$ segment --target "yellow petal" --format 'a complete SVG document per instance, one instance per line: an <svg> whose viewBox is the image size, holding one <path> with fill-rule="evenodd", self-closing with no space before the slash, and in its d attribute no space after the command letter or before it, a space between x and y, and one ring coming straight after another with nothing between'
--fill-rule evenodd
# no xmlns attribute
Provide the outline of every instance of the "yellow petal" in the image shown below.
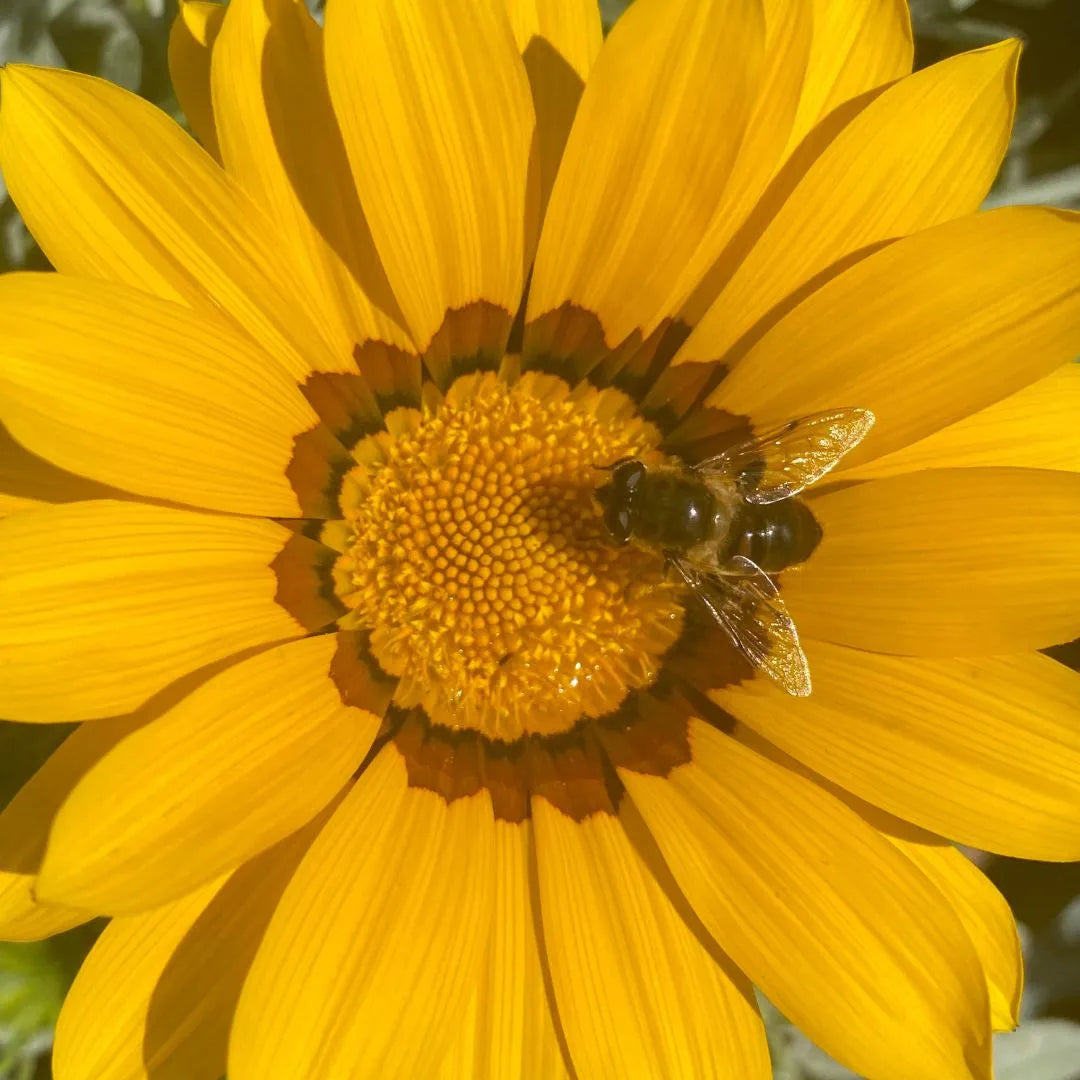
<svg viewBox="0 0 1080 1080"><path fill-rule="evenodd" d="M699 930L692 930L633 841L651 842L634 808L623 808L620 819L599 813L577 823L542 798L532 799L537 851L538 880L546 953L573 1063L583 1076L716 1077L745 1080L771 1077L767 1045L750 984Z"/></svg>
<svg viewBox="0 0 1080 1080"><path fill-rule="evenodd" d="M1080 471L1080 364L1071 361L1005 398L894 452L836 473L838 479L875 478L931 468L1002 466ZM1013 359L1017 366L1033 354L1026 349ZM985 386L987 370L980 364L979 373Z"/></svg>
<svg viewBox="0 0 1080 1080"><path fill-rule="evenodd" d="M560 57L584 85L602 45L603 37L599 6L591 0L505 0L505 5L518 50L526 57L527 68L529 47L549 49ZM538 115L537 124L542 123Z"/></svg>
<svg viewBox="0 0 1080 1080"><path fill-rule="evenodd" d="M0 563L6 570L0 582L0 714L27 722L54 722L115 715L131 709L181 675L253 645L299 636L304 629L275 602L276 578L269 564L292 533L273 522L212 516L140 504L105 500L37 509L0 520Z"/></svg>
<svg viewBox="0 0 1080 1080"><path fill-rule="evenodd" d="M845 0L817 0L795 5L782 0L766 0L767 50L772 71L763 87L736 166L742 183L731 185L741 198L731 200L727 211L716 222L686 275L696 286L681 315L690 326L697 323L735 267L725 249L763 192L813 127L838 106L910 73L914 48L906 0L870 0L854 7ZM791 170L781 189L789 192L813 156ZM838 129L816 132L820 151ZM767 222L766 218L754 228L758 233Z"/></svg>
<svg viewBox="0 0 1080 1080"><path fill-rule="evenodd" d="M570 1080L541 963L538 916L531 893L531 827L496 820L494 838L494 902L486 958L468 1016L438 1071L439 1080L477 1080L504 1077L525 1080Z"/></svg>
<svg viewBox="0 0 1080 1080"><path fill-rule="evenodd" d="M42 903L36 893L36 881L54 819L73 788L116 745L134 731L161 716L214 675L233 664L235 658L227 658L177 679L130 715L84 723L68 734L65 725L53 729L66 735L56 749L23 784L0 817L0 939L31 940L55 934L89 918L89 914ZM8 724L9 728L18 729L22 725Z"/></svg>
<svg viewBox="0 0 1080 1080"><path fill-rule="evenodd" d="M30 452L15 440L4 426L0 423L0 518L19 511L51 504L103 498L124 498L124 493L112 488L61 469Z"/></svg>
<svg viewBox="0 0 1080 1080"><path fill-rule="evenodd" d="M989 1005L980 965L963 926L932 884L857 814L812 781L778 765L699 721L690 723L693 763L675 768L667 777L646 776L619 768L619 775L652 831L678 883L711 934L732 959L788 1018L841 1063L876 1080L990 1080Z"/></svg>
<svg viewBox="0 0 1080 1080"><path fill-rule="evenodd" d="M12 196L36 240L59 272L121 282L194 307L223 310L291 372L302 377L312 370L348 370L353 342L329 338L330 327L318 318L319 298L307 295L269 221L169 117L139 97L102 80L58 70L9 65L3 70L0 118L0 165Z"/></svg>
<svg viewBox="0 0 1080 1080"><path fill-rule="evenodd" d="M783 580L787 605L804 636L881 652L957 656L1013 652L1041 648L1080 637L1080 534L1076 529L1080 476L1072 473L1026 469L988 468L930 470L848 486L812 500L812 511L825 531L823 541L807 563Z"/></svg>
<svg viewBox="0 0 1080 1080"><path fill-rule="evenodd" d="M853 809L859 816L899 849L939 890L942 902L951 906L966 931L979 959L988 991L991 1021L994 1030L1010 1030L1016 1027L1023 980L1022 958L1016 924L1007 902L974 863L946 840L869 804L813 772L750 729L740 724L735 729L736 736L741 742L781 765L813 780Z"/></svg>
<svg viewBox="0 0 1080 1080"><path fill-rule="evenodd" d="M341 323L334 336L346 335L358 343L373 338L407 348L411 342L400 326L398 308L377 255L352 180L342 138L330 102L322 54L322 32L303 4L292 0L232 0L214 51L211 76L215 115L224 167L273 221L292 254L292 273L308 275L312 293L325 298L324 315Z"/></svg>
<svg viewBox="0 0 1080 1080"><path fill-rule="evenodd" d="M301 501L286 476L299 435L319 426L319 418L299 392L294 380L226 319L192 310L124 286L47 274L5 274L0 281L0 414L13 435L27 448L66 468L147 496L240 513L274 516L322 515L327 509L321 493Z"/></svg>
<svg viewBox="0 0 1080 1080"><path fill-rule="evenodd" d="M64 931L91 918L87 913L59 906L41 903L35 894L34 886L52 823L66 796L86 771L123 738L146 720L142 715L133 718L113 719L82 725L70 734L38 770L23 785L0 815L0 940L37 940Z"/></svg>
<svg viewBox="0 0 1080 1080"><path fill-rule="evenodd" d="M815 688L808 699L795 701L760 680L710 694L720 705L781 749L860 798L931 831L977 848L1023 858L1066 861L1080 859L1080 735L1076 723L1080 675L1038 653L966 659L889 656L804 640Z"/></svg>
<svg viewBox="0 0 1080 1080"><path fill-rule="evenodd" d="M672 286L717 214L752 107L760 76L764 29L760 0L638 0L619 20L604 46L583 95L552 194L538 250L528 305L529 321L570 302L598 315L608 346L616 345L637 329L645 336L672 310Z"/></svg>
<svg viewBox="0 0 1080 1080"><path fill-rule="evenodd" d="M909 14L905 0L871 0L854 8L845 0L815 0L809 3L792 3L788 0L766 0L766 72L720 213L682 274L692 293L682 306L681 319L689 326L695 325L716 297L734 268L727 246L809 130L838 105L910 73L913 49ZM784 190L795 184L806 166L790 167ZM823 149L831 135L817 132ZM754 227L760 232L767 220Z"/></svg>
<svg viewBox="0 0 1080 1080"><path fill-rule="evenodd" d="M879 813L869 815L870 822L880 829L934 884L949 902L967 931L981 962L988 989L993 1029L998 1031L1011 1030L1019 1024L1019 1007L1023 984L1023 964L1016 924L1005 898L971 860L950 844L928 833L910 827Z"/></svg>
<svg viewBox="0 0 1080 1080"><path fill-rule="evenodd" d="M87 956L66 998L57 1025L53 1069L56 1080L218 1080L225 1072L228 1031L244 978L280 895L322 822L323 816L273 847L225 879L219 879L174 902L147 913L113 919Z"/></svg>
<svg viewBox="0 0 1080 1080"><path fill-rule="evenodd" d="M975 211L996 175L1011 129L1018 44L1010 41L945 60L892 85L861 110L808 168L679 352L678 362L719 360L749 331L760 334L759 320L811 279L861 249Z"/></svg>
<svg viewBox="0 0 1080 1080"><path fill-rule="evenodd" d="M54 936L88 921L94 916L88 913L41 902L36 897L34 891L35 875L5 866L0 871L0 940L20 942L37 941ZM7 858L10 854L8 844L0 844L0 856Z"/></svg>
<svg viewBox="0 0 1080 1080"><path fill-rule="evenodd" d="M38 500L31 497L16 495L9 492L0 491L0 519L22 510L35 508L43 504L43 500Z"/></svg>
<svg viewBox="0 0 1080 1080"><path fill-rule="evenodd" d="M231 1035L228 1066L230 1080L295 1080L299 1077L433 1076L464 1019L481 971L492 913L494 822L487 792L448 803L431 791L408 787L404 760L392 743L384 748L343 801L302 862L272 919L241 995Z"/></svg>
<svg viewBox="0 0 1080 1080"><path fill-rule="evenodd" d="M812 59L812 48L832 44L830 39L819 34L814 21L816 15L810 3L792 3L788 0L764 0L765 40L763 72L746 129L718 210L690 258L679 269L677 300L670 306L690 325L695 324L716 296L730 271L722 257L732 237L736 234L785 159L797 110L806 93L804 85Z"/></svg>
<svg viewBox="0 0 1080 1080"><path fill-rule="evenodd" d="M335 635L321 635L271 649L226 669L104 756L74 787L53 823L37 888L44 900L108 914L139 912L166 903L219 876L301 827L329 802L361 764L382 718L345 704L328 671L336 649Z"/></svg>
<svg viewBox="0 0 1080 1080"><path fill-rule="evenodd" d="M52 1065L56 1080L142 1080L162 1073L150 1069L169 1069L173 1061L182 1062L189 1080L217 1080L224 1072L224 1055L221 1038L213 1030L228 1016L200 1016L200 1009L185 1001L187 1015L160 1016L154 1000L154 990L190 933L211 915L209 910L225 882L217 881L148 914L112 920L88 954L66 998L58 1021ZM230 943L220 939L220 933L213 935L217 950L204 958L204 973L212 966L218 980L206 981L207 1005L216 1006L230 998L235 975L230 969ZM155 1013L155 1031L150 1037L151 1061L145 1062L143 1040L147 1037L151 1010ZM169 982L183 981L182 973L169 971ZM174 1047L167 1046L166 1024L175 1041ZM263 899L255 889L248 902ZM185 1019L191 1026L177 1027ZM243 934L243 927L230 928ZM223 922L220 913L213 922Z"/></svg>
<svg viewBox="0 0 1080 1080"><path fill-rule="evenodd" d="M498 336L500 349L519 303L523 280L526 193L534 120L528 80L500 0L479 0L463 5L432 4L419 0L357 0L331 5L327 14L326 53L329 85L357 187L381 259L414 340L426 349L448 311L483 299L508 313Z"/></svg>
<svg viewBox="0 0 1080 1080"><path fill-rule="evenodd" d="M538 224L542 220L581 95L603 40L599 7L595 0L505 0L514 36L528 75L536 118L534 169L538 169L537 192L533 195L539 202ZM527 243L527 252L531 257L537 239L534 235Z"/></svg>
<svg viewBox="0 0 1080 1080"><path fill-rule="evenodd" d="M220 161L220 157L210 89L210 67L212 50L226 10L223 4L202 0L180 0L179 9L171 27L168 44L168 62L170 78L177 98L191 129L209 153Z"/></svg>
<svg viewBox="0 0 1080 1080"><path fill-rule="evenodd" d="M848 0L812 0L813 22L813 45L796 116L791 129L788 150L793 149L819 120L838 106L870 90L907 75L911 72L913 53L912 28L907 0L868 0L854 5Z"/></svg>
<svg viewBox="0 0 1080 1080"><path fill-rule="evenodd" d="M1045 208L1015 207L967 217L900 240L857 263L794 308L745 356L709 399L709 405L752 416L758 425L844 404L871 408L879 419L873 432L845 464L896 450L1012 393L1050 372L1080 352L1080 291L1076 290L1075 269L1080 256L1080 215Z"/></svg>

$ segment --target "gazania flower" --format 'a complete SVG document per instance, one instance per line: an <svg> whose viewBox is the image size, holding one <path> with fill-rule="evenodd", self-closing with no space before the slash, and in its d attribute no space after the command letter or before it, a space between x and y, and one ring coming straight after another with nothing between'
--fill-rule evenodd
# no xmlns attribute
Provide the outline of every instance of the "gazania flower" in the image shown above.
<svg viewBox="0 0 1080 1080"><path fill-rule="evenodd" d="M81 970L60 1020L54 1061L58 1080L517 1077L766 1077L770 1066L753 985L835 1057L873 1080L989 1078L990 1030L1014 1025L1021 978L1014 927L1002 898L948 841L1044 860L1080 858L1079 677L1036 650L1080 634L1078 393L1080 219L1052 209L978 212L1009 138L1018 45L1006 41L912 74L908 15L897 0L637 0L605 43L588 0L331 0L324 33L294 0L233 0L227 8L186 2L171 43L174 83L203 148L158 111L112 85L71 74L12 66L3 73L0 160L9 190L58 273L0 279L0 385L10 516L0 524L0 715L28 723L82 722L0 817L0 933L40 937L101 913L114 917ZM878 425L836 473L797 504L803 563L777 576L809 661L814 693L795 700L753 669L653 551L610 543L594 495L601 466L626 456L685 465L786 420L841 407L872 409Z"/></svg>

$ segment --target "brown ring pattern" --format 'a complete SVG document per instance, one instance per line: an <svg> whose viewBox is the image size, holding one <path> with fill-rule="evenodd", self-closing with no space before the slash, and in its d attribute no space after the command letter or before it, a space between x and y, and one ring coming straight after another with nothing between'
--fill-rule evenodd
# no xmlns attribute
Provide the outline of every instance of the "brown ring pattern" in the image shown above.
<svg viewBox="0 0 1080 1080"><path fill-rule="evenodd" d="M410 785L433 791L449 802L488 790L498 819L515 823L529 818L531 797L543 797L577 822L595 813L617 814L622 792L616 768L663 776L691 759L687 723L696 715L729 732L735 724L698 689L715 689L753 678L752 668L733 649L718 628L690 606L681 637L665 657L658 681L647 690L630 692L619 709L604 717L583 719L569 731L556 735L529 735L507 744L471 730L456 730L432 723L421 708L402 710L391 704L397 680L380 669L362 631L341 630L330 672L343 701L385 717L370 758L391 740L405 759ZM719 379L715 365L686 365L676 409L656 406L656 390L669 370L666 365L688 331L683 324L665 323L645 343L636 337L616 350L606 349L596 316L568 305L533 322L525 330L522 368L544 371L574 382L586 377L598 387L615 385L645 403L644 414L663 430L672 450L694 461L750 436L749 418L704 409L705 420L687 428L682 419ZM418 407L421 399L420 358L377 342L367 342L354 352L358 373L312 375L302 389L324 423L298 437L290 476L304 507L320 497L334 509L349 448L365 435L382 429L382 416L400 406ZM311 536L323 523L301 523L272 564L279 583L276 599L310 631L327 630L346 612L335 593L332 572L337 553ZM450 312L422 361L443 389L462 374L498 368L513 321L505 310L483 303ZM692 438L671 439L681 426Z"/></svg>

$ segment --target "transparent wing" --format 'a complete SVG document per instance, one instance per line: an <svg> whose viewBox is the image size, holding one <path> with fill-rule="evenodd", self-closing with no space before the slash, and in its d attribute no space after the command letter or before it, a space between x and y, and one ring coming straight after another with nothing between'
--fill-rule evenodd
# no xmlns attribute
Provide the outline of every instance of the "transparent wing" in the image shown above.
<svg viewBox="0 0 1080 1080"><path fill-rule="evenodd" d="M707 480L734 481L747 502L766 505L796 494L822 477L846 454L861 442L875 422L874 414L866 409L850 408L804 416L727 450L694 466L694 470Z"/></svg>
<svg viewBox="0 0 1080 1080"><path fill-rule="evenodd" d="M811 694L811 682L808 664L799 641L797 630L775 585L765 572L744 556L736 556L716 572L696 566L681 556L673 554L668 558L683 579L737 648L754 666L776 682L791 695L802 697Z"/></svg>

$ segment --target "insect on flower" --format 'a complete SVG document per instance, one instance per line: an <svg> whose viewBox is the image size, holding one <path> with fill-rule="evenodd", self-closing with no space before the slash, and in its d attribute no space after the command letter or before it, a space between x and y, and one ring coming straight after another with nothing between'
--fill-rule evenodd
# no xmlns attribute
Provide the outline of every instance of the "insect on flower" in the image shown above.
<svg viewBox="0 0 1080 1080"><path fill-rule="evenodd" d="M595 490L609 534L620 545L631 542L659 550L745 658L794 696L805 697L811 693L810 670L795 625L770 575L805 559L821 534L809 510L792 498L827 473L868 434L876 418L866 409L845 409L802 417L691 466L680 462L650 471L641 460L627 457L603 468L612 472L612 480Z"/></svg>
<svg viewBox="0 0 1080 1080"><path fill-rule="evenodd" d="M912 71L912 33L905 0L635 0L606 37L597 0L327 0L324 26L297 0L183 0L169 42L174 89L201 147L164 112L118 86L77 73L10 63L0 70L0 172L54 272L0 276L0 715L16 724L75 727L0 814L0 940L36 939L110 916L65 1000L53 1048L56 1080L491 1078L499 1080L771 1080L769 1041L754 989L835 1061L868 1080L992 1080L992 1032L1017 1026L1023 960L1008 904L956 843L1019 859L1080 860L1080 675L1039 650L1080 637L1080 364L1080 214L1048 207L981 207L1010 141L1019 42L1000 42Z"/></svg>

